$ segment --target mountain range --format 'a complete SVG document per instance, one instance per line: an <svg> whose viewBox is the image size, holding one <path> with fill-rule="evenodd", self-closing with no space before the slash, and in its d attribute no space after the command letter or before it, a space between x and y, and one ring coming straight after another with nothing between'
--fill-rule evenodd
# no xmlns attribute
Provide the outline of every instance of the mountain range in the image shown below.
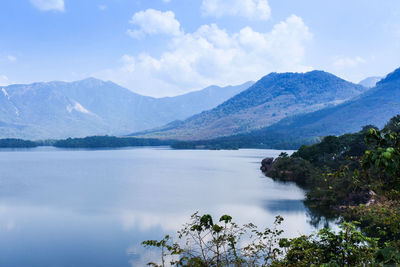
<svg viewBox="0 0 400 267"><path fill-rule="evenodd" d="M160 126L175 120L181 120L200 112L214 107L251 86L254 82L248 82L238 86L229 86L225 87L211 86L201 90L174 97L154 98L137 94L112 82L107 82L92 78L74 82L53 82L12 85L0 88L0 138L15 138L38 139L74 137L93 135L123 135L135 131L140 131Z"/></svg>
<svg viewBox="0 0 400 267"><path fill-rule="evenodd" d="M285 149L296 149L301 145L305 143L313 143L323 136L357 132L367 125L372 125L381 128L393 117L400 113L400 67L382 79L373 88L350 100L338 105L321 109L317 111L297 115L288 117L270 126L250 132L226 137L222 137L210 140L203 140L192 142L188 142L179 144L180 147L195 147L199 146L203 147L214 148L249 147L263 147Z"/></svg>
<svg viewBox="0 0 400 267"><path fill-rule="evenodd" d="M313 71L305 73L270 73L256 82L248 82L241 85L223 87L211 86L201 90L174 97L155 98L137 94L112 82L90 78L74 82L49 82L24 85L20 84L0 87L0 138L50 139L55 138L78 137L93 135L130 135L140 137L186 141L182 146L230 147L255 147L296 148L303 143L311 143L326 135L337 135L360 130L362 126L371 124L380 127L400 111L400 68L383 78L371 76L358 84L351 83L324 71Z"/></svg>
<svg viewBox="0 0 400 267"><path fill-rule="evenodd" d="M247 89L214 108L191 117L182 121L176 121L159 128L148 131L132 134L136 136L166 139L187 140L200 140L251 132L251 131L272 125L287 117L299 114L311 112L343 103L367 91L366 87L346 81L329 73L321 71L312 71L307 73L272 73L265 76Z"/></svg>
<svg viewBox="0 0 400 267"><path fill-rule="evenodd" d="M269 130L285 129L288 131L294 130L303 137L310 137L330 135L342 135L340 134L359 131L364 125L373 125L381 128L394 116L400 114L400 68L398 68L377 83L375 87L369 90L363 94L352 100L337 106L302 115L289 118L280 122L269 128Z"/></svg>

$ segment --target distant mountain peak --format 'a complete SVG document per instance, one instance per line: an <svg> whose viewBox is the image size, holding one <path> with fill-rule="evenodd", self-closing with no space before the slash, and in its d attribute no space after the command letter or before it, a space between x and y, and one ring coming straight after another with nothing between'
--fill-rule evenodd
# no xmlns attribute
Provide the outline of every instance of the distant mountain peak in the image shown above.
<svg viewBox="0 0 400 267"><path fill-rule="evenodd" d="M93 77L89 77L75 82L76 83L85 84L87 86L97 86L105 84L106 82L102 80L101 80Z"/></svg>
<svg viewBox="0 0 400 267"><path fill-rule="evenodd" d="M335 76L334 75L328 72L321 70L313 70L308 72L302 73L306 75L319 74L323 74L331 76ZM301 72L300 74L302 74Z"/></svg>
<svg viewBox="0 0 400 267"><path fill-rule="evenodd" d="M364 79L357 84L359 84L367 88L371 88L376 86L377 83L381 80L382 80L382 77L374 76L372 77L368 77Z"/></svg>
<svg viewBox="0 0 400 267"><path fill-rule="evenodd" d="M285 73L272 72L262 78L262 79L275 78L286 78L284 77L291 78L295 77L302 78L302 77L309 78L317 78L326 77L338 79L342 79L328 72L321 70L311 70L313 71L305 72L283 72Z"/></svg>
<svg viewBox="0 0 400 267"><path fill-rule="evenodd" d="M99 79L93 77L89 77L81 80L69 82L67 81L62 81L58 80L48 81L36 82L25 84L14 84L7 86L5 86L9 88L12 87L26 86L31 87L37 87L52 86L56 87L61 85L72 84L80 84L97 86L100 85L105 84L106 82Z"/></svg>
<svg viewBox="0 0 400 267"><path fill-rule="evenodd" d="M390 73L383 79L376 84L379 85L395 81L400 81L400 68L397 68L397 69Z"/></svg>

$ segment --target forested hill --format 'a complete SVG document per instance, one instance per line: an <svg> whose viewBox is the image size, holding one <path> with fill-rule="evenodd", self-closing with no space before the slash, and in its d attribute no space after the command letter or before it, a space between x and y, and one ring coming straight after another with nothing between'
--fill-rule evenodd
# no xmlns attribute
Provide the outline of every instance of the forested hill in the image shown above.
<svg viewBox="0 0 400 267"><path fill-rule="evenodd" d="M356 132L360 130L363 126L371 124L381 128L391 118L400 113L400 67L376 84L376 87L368 91L359 97L353 100L334 107L324 109L310 113L285 119L274 125L258 132L257 135L263 135L267 136L273 133L290 137L312 138L329 135L339 135L345 133Z"/></svg>
<svg viewBox="0 0 400 267"><path fill-rule="evenodd" d="M210 139L216 137L248 132L252 130L268 126L279 121L285 117L301 113L310 112L329 106L336 105L352 98L366 91L365 87L348 82L333 75L322 71L314 71L306 73L272 73L264 77L248 89L228 100L212 110L201 113L181 122L175 122L161 128L134 135L158 138L188 140Z"/></svg>
<svg viewBox="0 0 400 267"><path fill-rule="evenodd" d="M209 148L229 148L254 147L296 149L303 144L309 144L317 141L321 136L334 135L340 135L346 133L356 132L366 125L374 125L378 127L383 127L386 122L392 117L400 113L400 67L376 84L376 86L358 97L352 100L333 107L325 108L314 112L288 117L268 127L253 131L249 133L236 135L209 140L190 142L182 142L174 145L178 148L200 147Z"/></svg>

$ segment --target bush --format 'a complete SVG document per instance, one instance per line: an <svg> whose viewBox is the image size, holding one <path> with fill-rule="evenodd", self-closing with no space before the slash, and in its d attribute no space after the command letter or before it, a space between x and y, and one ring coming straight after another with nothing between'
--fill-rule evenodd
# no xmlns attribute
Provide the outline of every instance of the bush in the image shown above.
<svg viewBox="0 0 400 267"><path fill-rule="evenodd" d="M274 162L272 166L265 174L270 177L277 180L294 182L302 187L306 187L312 184L312 181L318 177L319 173L317 169L309 162L301 158L293 157L289 157L281 154Z"/></svg>
<svg viewBox="0 0 400 267"><path fill-rule="evenodd" d="M160 264L151 262L147 265L156 266L163 266L167 265L166 258L172 258L168 264L179 266L259 266L265 263L276 261L281 254L282 256L282 251L279 247L279 237L283 231L278 229L278 227L284 219L277 215L272 229L267 228L261 231L255 225L250 223L242 226L238 225L232 221L232 217L228 215L222 215L218 222L214 224L212 216L207 214L201 216L196 213L191 216L191 221L183 226L183 227L178 233L179 242L174 242L168 234L164 239L159 241L155 240L150 240L142 242L143 246L160 248L161 255Z"/></svg>
<svg viewBox="0 0 400 267"><path fill-rule="evenodd" d="M213 222L213 218L207 214L200 217L196 212L178 233L179 242L174 242L169 235L160 241L154 240L149 240L142 243L145 247L155 247L160 249L161 255L160 263L151 262L147 265L156 266L164 266L168 264L178 266L273 266L277 267L290 266L368 266L374 264L375 257L382 258L382 252L387 257L398 259L396 254L391 254L386 251L378 251L375 240L367 237L360 232L353 223L345 223L341 226L341 230L337 233L329 229L321 229L318 233L308 236L301 236L293 239L281 238L283 231L278 229L283 220L281 216L276 217L273 229L267 228L261 231L251 223L241 226L234 223L229 215L222 216L217 224Z"/></svg>

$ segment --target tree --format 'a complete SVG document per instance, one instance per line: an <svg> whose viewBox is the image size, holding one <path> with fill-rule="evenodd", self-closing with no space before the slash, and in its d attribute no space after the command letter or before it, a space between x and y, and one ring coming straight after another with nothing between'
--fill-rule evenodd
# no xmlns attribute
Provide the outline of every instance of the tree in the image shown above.
<svg viewBox="0 0 400 267"><path fill-rule="evenodd" d="M160 241L154 240L149 240L142 243L145 247L155 247L160 249L161 258L159 263L151 262L147 265L156 266L164 266L168 264L176 266L198 266L202 267L237 266L269 266L273 267L294 266L368 266L374 263L377 253L376 240L368 237L358 230L354 223L345 223L341 225L341 230L337 233L329 229L322 229L314 235L297 237L292 239L281 238L283 231L278 229L283 220L280 216L276 216L273 228L267 228L260 231L255 225L250 223L240 226L233 222L230 215L222 215L217 224L213 222L213 218L208 214L200 216L196 212L191 218L190 222L184 225L178 233L178 242L174 242L169 235ZM166 262L169 257L170 261Z"/></svg>

